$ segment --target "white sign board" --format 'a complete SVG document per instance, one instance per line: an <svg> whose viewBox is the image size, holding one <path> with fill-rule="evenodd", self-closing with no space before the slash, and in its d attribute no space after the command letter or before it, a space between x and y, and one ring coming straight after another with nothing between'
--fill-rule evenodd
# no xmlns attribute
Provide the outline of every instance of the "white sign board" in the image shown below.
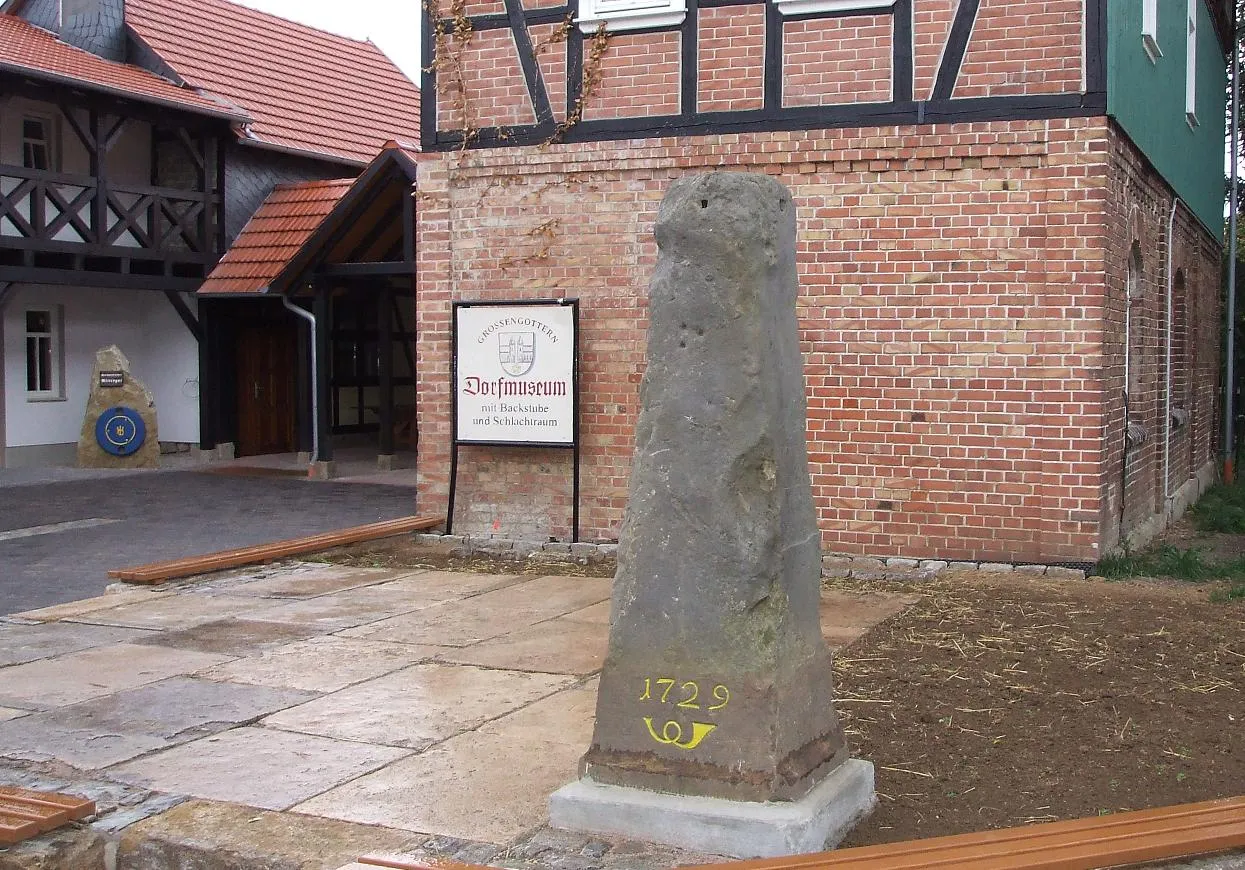
<svg viewBox="0 0 1245 870"><path fill-rule="evenodd" d="M553 303L524 305L455 305L455 371L456 439L459 443L514 444L573 446L575 442L575 349L575 305Z"/></svg>

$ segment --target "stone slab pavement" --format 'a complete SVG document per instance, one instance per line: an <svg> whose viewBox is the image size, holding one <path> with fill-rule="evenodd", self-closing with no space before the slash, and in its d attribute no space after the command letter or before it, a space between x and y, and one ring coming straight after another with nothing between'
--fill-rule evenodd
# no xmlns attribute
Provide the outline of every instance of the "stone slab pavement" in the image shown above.
<svg viewBox="0 0 1245 870"><path fill-rule="evenodd" d="M516 868L549 867L567 870L654 870L715 859L663 847L563 833L547 828L548 795L574 778L592 734L597 678L607 643L609 579L454 573L434 570L388 570L288 562L212 575L164 588L126 588L0 619L0 783L65 790L97 798L102 813L83 833L119 855L118 867L198 867L193 855L216 855L207 867L290 866L334 870L365 854L444 858ZM834 646L842 646L913 602L899 595L827 593L825 629ZM53 849L61 832L10 851L10 855ZM68 867L97 870L85 850Z"/></svg>
<svg viewBox="0 0 1245 870"><path fill-rule="evenodd" d="M0 615L100 595L108 584L107 570L304 536L416 513L414 490L406 487L314 481L292 478L226 476L193 471L91 472L69 469L38 470L0 469Z"/></svg>

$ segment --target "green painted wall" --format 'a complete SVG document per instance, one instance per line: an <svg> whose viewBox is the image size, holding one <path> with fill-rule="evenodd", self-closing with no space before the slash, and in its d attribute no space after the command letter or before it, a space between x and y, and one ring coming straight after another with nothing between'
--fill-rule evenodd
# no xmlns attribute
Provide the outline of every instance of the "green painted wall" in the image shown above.
<svg viewBox="0 0 1245 870"><path fill-rule="evenodd" d="M1199 0L1197 63L1197 126L1191 128L1185 117L1186 44L1185 29L1187 0L1158 0L1158 44L1163 56L1152 62L1142 41L1142 0L1108 0L1108 111L1216 238L1222 231L1225 193L1224 178L1226 60L1206 4Z"/></svg>

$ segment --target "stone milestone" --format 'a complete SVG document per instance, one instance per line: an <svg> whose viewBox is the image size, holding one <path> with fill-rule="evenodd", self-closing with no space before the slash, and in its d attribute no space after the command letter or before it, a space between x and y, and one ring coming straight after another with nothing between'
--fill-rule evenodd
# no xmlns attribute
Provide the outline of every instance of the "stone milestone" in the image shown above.
<svg viewBox="0 0 1245 870"><path fill-rule="evenodd" d="M98 350L92 372L90 390L77 451L79 468L158 468L160 455L155 403L153 395L144 383L132 376L128 359L117 346L113 345ZM137 451L127 456L115 456L102 449L97 442L96 426L101 414L114 407L130 408L137 412L145 427L145 440ZM116 372L121 372L121 386L101 386L101 372L114 376Z"/></svg>
<svg viewBox="0 0 1245 870"><path fill-rule="evenodd" d="M820 546L805 446L806 400L796 316L795 207L784 186L761 174L714 173L678 180L664 197L655 226L660 256L650 288L650 327L628 507L620 537L608 656L602 671L593 741L582 762L583 779L550 802L555 824L625 833L592 817L634 815L630 794L663 793L644 824L670 827L669 794L704 799L682 827L696 831L649 836L723 854L776 854L817 848L841 835L873 805L872 767L850 757L833 705L831 655L819 629ZM733 816L737 804L797 804L808 799L810 822L793 837L783 834L772 840L752 828L734 840L702 837L715 813ZM825 832L827 813L838 818Z"/></svg>

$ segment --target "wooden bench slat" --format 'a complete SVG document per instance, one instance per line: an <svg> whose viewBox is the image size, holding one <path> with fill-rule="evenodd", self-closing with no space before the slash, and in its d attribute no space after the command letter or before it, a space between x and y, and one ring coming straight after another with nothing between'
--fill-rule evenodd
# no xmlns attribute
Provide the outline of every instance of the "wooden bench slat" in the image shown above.
<svg viewBox="0 0 1245 870"><path fill-rule="evenodd" d="M109 576L129 583L153 584L200 573L229 569L322 550L334 547L429 529L444 523L444 517L427 515L388 520L300 538L240 548L128 568L109 571Z"/></svg>

